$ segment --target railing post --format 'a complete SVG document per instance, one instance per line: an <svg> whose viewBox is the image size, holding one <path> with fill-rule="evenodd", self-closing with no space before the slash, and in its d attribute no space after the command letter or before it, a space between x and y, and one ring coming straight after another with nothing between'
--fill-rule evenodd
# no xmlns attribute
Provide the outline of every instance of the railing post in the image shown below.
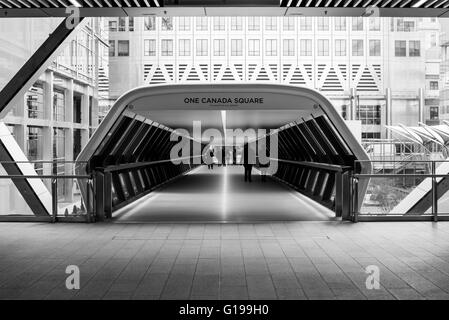
<svg viewBox="0 0 449 320"><path fill-rule="evenodd" d="M89 179L88 179L86 183L86 194L85 205L86 209L87 221L88 223L92 222L92 211L91 200L91 196L90 196L92 188L91 188L93 181Z"/></svg>
<svg viewBox="0 0 449 320"><path fill-rule="evenodd" d="M436 179L435 174L436 174L435 165L435 161L432 161L431 166L432 164L432 170L431 168L432 174L432 204L433 218L434 222L437 222L438 220L438 192L437 188L438 188Z"/></svg>
<svg viewBox="0 0 449 320"><path fill-rule="evenodd" d="M341 217L342 215L342 211L343 191L343 185L342 172L336 172L335 175L335 209L334 207L336 217Z"/></svg>
<svg viewBox="0 0 449 320"><path fill-rule="evenodd" d="M94 173L94 177L95 181L94 186L94 198L96 217L99 221L103 221L105 218L105 208L104 203L105 205L104 188L104 172L100 170L96 169Z"/></svg>
<svg viewBox="0 0 449 320"><path fill-rule="evenodd" d="M104 175L104 207L105 217L109 219L112 218L112 176L111 172L105 172Z"/></svg>
<svg viewBox="0 0 449 320"><path fill-rule="evenodd" d="M342 172L342 219L345 220L350 220L351 213L351 209L352 195L350 175L348 172L344 172L343 174Z"/></svg>
<svg viewBox="0 0 449 320"><path fill-rule="evenodd" d="M57 183L57 178L55 177L54 176L51 180L51 186L52 204L52 223L55 223L57 219L58 208Z"/></svg>
<svg viewBox="0 0 449 320"><path fill-rule="evenodd" d="M352 192L352 199L353 197L352 207L351 209L353 218L353 222L358 222L358 206L359 208L358 201L358 182L359 182L358 178L355 177L351 179L353 184L351 192Z"/></svg>

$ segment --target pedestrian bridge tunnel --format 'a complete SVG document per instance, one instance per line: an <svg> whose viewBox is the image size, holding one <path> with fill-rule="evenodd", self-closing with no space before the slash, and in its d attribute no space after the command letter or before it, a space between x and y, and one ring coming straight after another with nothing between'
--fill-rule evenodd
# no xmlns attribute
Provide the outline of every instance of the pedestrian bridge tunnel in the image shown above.
<svg viewBox="0 0 449 320"><path fill-rule="evenodd" d="M262 167L269 167L268 173L274 179L291 187L323 205L334 210L337 216L348 218L352 199L349 190L349 172L371 173L369 162L356 160L368 160L368 156L331 103L317 91L305 88L282 85L246 84L235 85L166 85L136 88L121 96L101 123L77 159L81 163L76 169L77 174L96 174L95 195L97 219L112 217L113 212L194 169L208 161L204 151L212 145L215 151L213 160L217 163L240 164L249 159L248 150L256 150L255 172ZM358 195L363 198L367 184L360 184ZM80 183L82 195L86 197L87 188ZM254 136L247 136L251 132L261 133Z"/></svg>

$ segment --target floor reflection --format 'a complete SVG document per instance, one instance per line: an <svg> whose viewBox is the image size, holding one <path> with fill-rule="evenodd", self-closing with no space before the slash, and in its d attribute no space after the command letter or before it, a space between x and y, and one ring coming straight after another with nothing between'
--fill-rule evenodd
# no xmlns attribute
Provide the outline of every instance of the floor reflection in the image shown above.
<svg viewBox="0 0 449 320"><path fill-rule="evenodd" d="M323 220L331 220L334 216L333 212L298 193L271 179L262 182L257 170L253 169L253 178L251 183L244 181L244 171L242 166L215 167L212 171L203 166L161 189L154 192L130 205L119 210L115 213L116 221L123 222L204 222L208 221L213 222L239 222L300 220L304 221Z"/></svg>

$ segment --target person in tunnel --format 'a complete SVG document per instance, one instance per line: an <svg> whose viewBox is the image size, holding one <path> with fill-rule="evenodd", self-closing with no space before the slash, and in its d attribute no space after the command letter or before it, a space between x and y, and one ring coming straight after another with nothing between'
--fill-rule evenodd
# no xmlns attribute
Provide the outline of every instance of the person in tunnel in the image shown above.
<svg viewBox="0 0 449 320"><path fill-rule="evenodd" d="M243 146L242 161L243 159L243 167L245 170L245 181L252 182L251 178L253 167L255 163L256 159L256 155L255 151L254 146L252 143L250 148L250 145L248 142L247 138L245 138L245 142Z"/></svg>
<svg viewBox="0 0 449 320"><path fill-rule="evenodd" d="M244 181L247 182L252 182L252 170L254 162L255 157L251 157L251 153L252 149L248 148L248 144L247 142L244 146L243 151L243 155L244 177Z"/></svg>
<svg viewBox="0 0 449 320"><path fill-rule="evenodd" d="M252 182L251 178L252 174L252 170L253 164L247 163L245 163L243 164L244 168L244 181L247 182Z"/></svg>
<svg viewBox="0 0 449 320"><path fill-rule="evenodd" d="M208 169L213 170L214 160L214 148L211 146L208 152L209 156Z"/></svg>

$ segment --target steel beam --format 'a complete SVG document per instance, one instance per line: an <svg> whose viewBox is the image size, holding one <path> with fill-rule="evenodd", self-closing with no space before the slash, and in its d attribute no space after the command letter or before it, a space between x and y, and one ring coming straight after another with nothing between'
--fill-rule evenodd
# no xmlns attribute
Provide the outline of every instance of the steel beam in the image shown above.
<svg viewBox="0 0 449 320"><path fill-rule="evenodd" d="M64 48L63 44L70 41L74 37L76 28L75 26L69 29L66 25L68 18L65 18L59 25L50 35L6 85L0 93L0 119L6 115L11 104L15 100L23 96L39 77L58 56ZM80 25L84 18L80 18L79 23Z"/></svg>

